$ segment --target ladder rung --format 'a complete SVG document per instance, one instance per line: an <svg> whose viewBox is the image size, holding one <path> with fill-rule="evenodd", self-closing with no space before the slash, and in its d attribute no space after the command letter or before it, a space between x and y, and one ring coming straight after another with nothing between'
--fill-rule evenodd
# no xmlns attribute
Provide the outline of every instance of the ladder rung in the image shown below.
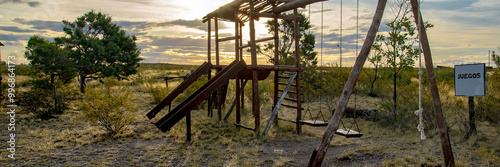
<svg viewBox="0 0 500 167"><path fill-rule="evenodd" d="M286 93L295 94L297 94L297 92L291 91L290 90ZM279 89L279 90L277 91L282 92L284 91ZM301 95L303 95L303 92L301 92Z"/></svg>
<svg viewBox="0 0 500 167"><path fill-rule="evenodd" d="M277 84L282 85L287 85L287 83L282 83L280 82ZM296 87L296 84L291 84L291 86ZM301 85L301 88L303 88L303 85Z"/></svg>
<svg viewBox="0 0 500 167"><path fill-rule="evenodd" d="M285 107L297 109L297 106L295 106L284 104L282 103L281 105ZM304 108L301 108L301 110L304 110Z"/></svg>
<svg viewBox="0 0 500 167"><path fill-rule="evenodd" d="M283 99L293 102L298 102L298 100L297 99L287 98L286 97ZM304 103L304 101L300 101L303 103Z"/></svg>
<svg viewBox="0 0 500 167"><path fill-rule="evenodd" d="M277 77L280 78L289 79L291 77L289 76L284 76L281 75Z"/></svg>
<svg viewBox="0 0 500 167"><path fill-rule="evenodd" d="M287 83L278 82L279 85L287 85ZM295 87L296 85L297 84L292 84L290 85Z"/></svg>
<svg viewBox="0 0 500 167"><path fill-rule="evenodd" d="M292 72L286 71L283 73L287 74L292 75L296 73L297 72Z"/></svg>

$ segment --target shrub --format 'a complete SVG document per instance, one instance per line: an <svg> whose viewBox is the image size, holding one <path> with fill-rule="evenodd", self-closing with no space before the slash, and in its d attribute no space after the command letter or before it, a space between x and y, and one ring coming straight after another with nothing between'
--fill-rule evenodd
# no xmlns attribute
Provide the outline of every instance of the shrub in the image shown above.
<svg viewBox="0 0 500 167"><path fill-rule="evenodd" d="M151 79L150 81L148 81L146 85L147 85L149 92L152 95L153 99L152 103L155 104L157 104L161 102L170 92L169 88L165 88L165 86L159 86L154 84L154 81L153 83Z"/></svg>
<svg viewBox="0 0 500 167"><path fill-rule="evenodd" d="M124 87L112 87L106 84L103 86L101 86L94 89L90 89L85 93L86 98L75 104L82 112L84 118L92 124L101 126L105 130L111 135L114 135L121 131L124 127L134 121L133 112L137 111L138 107L137 105L133 105L130 101L131 99L130 92Z"/></svg>
<svg viewBox="0 0 500 167"><path fill-rule="evenodd" d="M477 113L477 117L495 124L500 124L500 102L499 104L500 98L500 71L497 70L492 72L492 74L487 76L487 93L485 97L477 97L476 100L477 104L476 105Z"/></svg>
<svg viewBox="0 0 500 167"><path fill-rule="evenodd" d="M30 90L21 94L19 105L23 107L24 110L29 112L33 114L36 118L40 118L43 120L45 120L56 117L56 116L62 114L68 107L70 98L71 100L76 94L76 90L71 89L66 86L62 85L56 85L56 87L62 87L55 90L51 84L44 80L33 80L29 82L31 82L32 86Z"/></svg>

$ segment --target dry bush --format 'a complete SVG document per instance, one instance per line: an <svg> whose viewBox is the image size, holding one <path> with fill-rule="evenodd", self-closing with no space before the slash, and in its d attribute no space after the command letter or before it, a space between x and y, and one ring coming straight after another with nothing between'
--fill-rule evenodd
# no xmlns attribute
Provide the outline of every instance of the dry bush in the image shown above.
<svg viewBox="0 0 500 167"><path fill-rule="evenodd" d="M111 135L114 135L121 131L124 127L134 121L134 116L131 114L138 110L138 106L134 105L130 100L131 100L130 92L124 87L113 87L107 84L98 87L93 89L88 89L85 95L87 97L76 103L76 105L82 112L84 118L92 124L101 126L105 130Z"/></svg>
<svg viewBox="0 0 500 167"><path fill-rule="evenodd" d="M150 81L147 81L146 85L148 89L150 94L152 95L153 99L152 103L154 104L158 104L159 103L170 93L170 89L160 85L156 84L155 83L153 80L148 80Z"/></svg>

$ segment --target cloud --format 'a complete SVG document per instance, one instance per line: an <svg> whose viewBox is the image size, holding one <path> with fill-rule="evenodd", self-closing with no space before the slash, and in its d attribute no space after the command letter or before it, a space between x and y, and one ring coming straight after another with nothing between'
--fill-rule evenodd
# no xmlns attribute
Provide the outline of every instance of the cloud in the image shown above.
<svg viewBox="0 0 500 167"><path fill-rule="evenodd" d="M41 5L41 3L37 1L33 1L31 2L27 2L27 4L31 7L37 7Z"/></svg>
<svg viewBox="0 0 500 167"><path fill-rule="evenodd" d="M55 21L37 20L29 20L21 18L15 18L11 20L13 21L13 22L25 25L28 25L32 27L33 29L43 31L49 31L47 30L58 32L62 32L62 22Z"/></svg>
<svg viewBox="0 0 500 167"><path fill-rule="evenodd" d="M177 19L179 20L167 21L152 22L140 21L117 21L117 25L121 26L126 29L128 30L132 30L140 32L148 31L155 28L162 28L175 26L179 26L187 28L196 29L202 31L208 31L208 27L206 23L202 23L202 20L198 19L190 20ZM228 26L224 23L224 22L219 22L219 29L226 29L233 28ZM214 30L214 24L212 24L212 30Z"/></svg>
<svg viewBox="0 0 500 167"><path fill-rule="evenodd" d="M27 29L23 29L19 27L13 26L0 26L0 30L11 32L18 33L25 33L38 32L40 31L31 30Z"/></svg>
<svg viewBox="0 0 500 167"><path fill-rule="evenodd" d="M9 3L20 4L25 3L31 7L39 7L41 4L41 2L35 1L31 1L27 2L24 0L0 0L0 4L5 4Z"/></svg>

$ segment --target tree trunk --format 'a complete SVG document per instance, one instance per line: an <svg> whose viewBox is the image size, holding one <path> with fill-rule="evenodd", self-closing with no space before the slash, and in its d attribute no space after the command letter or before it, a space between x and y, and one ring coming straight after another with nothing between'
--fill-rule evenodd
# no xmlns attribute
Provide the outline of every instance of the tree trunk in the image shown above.
<svg viewBox="0 0 500 167"><path fill-rule="evenodd" d="M56 90L56 86L54 82L55 82L55 78L54 74L51 74L50 78L50 82L52 85L53 91L54 107L56 107L57 110L58 103L57 99L56 95L57 97Z"/></svg>
<svg viewBox="0 0 500 167"><path fill-rule="evenodd" d="M394 114L394 118L396 118L397 108L397 73L394 73L393 76L393 97L394 107L393 112Z"/></svg>
<svg viewBox="0 0 500 167"><path fill-rule="evenodd" d="M82 74L78 74L81 76L79 76L80 80L79 79L80 85L80 92L83 94L85 94L85 88L86 84L85 86L86 75Z"/></svg>

